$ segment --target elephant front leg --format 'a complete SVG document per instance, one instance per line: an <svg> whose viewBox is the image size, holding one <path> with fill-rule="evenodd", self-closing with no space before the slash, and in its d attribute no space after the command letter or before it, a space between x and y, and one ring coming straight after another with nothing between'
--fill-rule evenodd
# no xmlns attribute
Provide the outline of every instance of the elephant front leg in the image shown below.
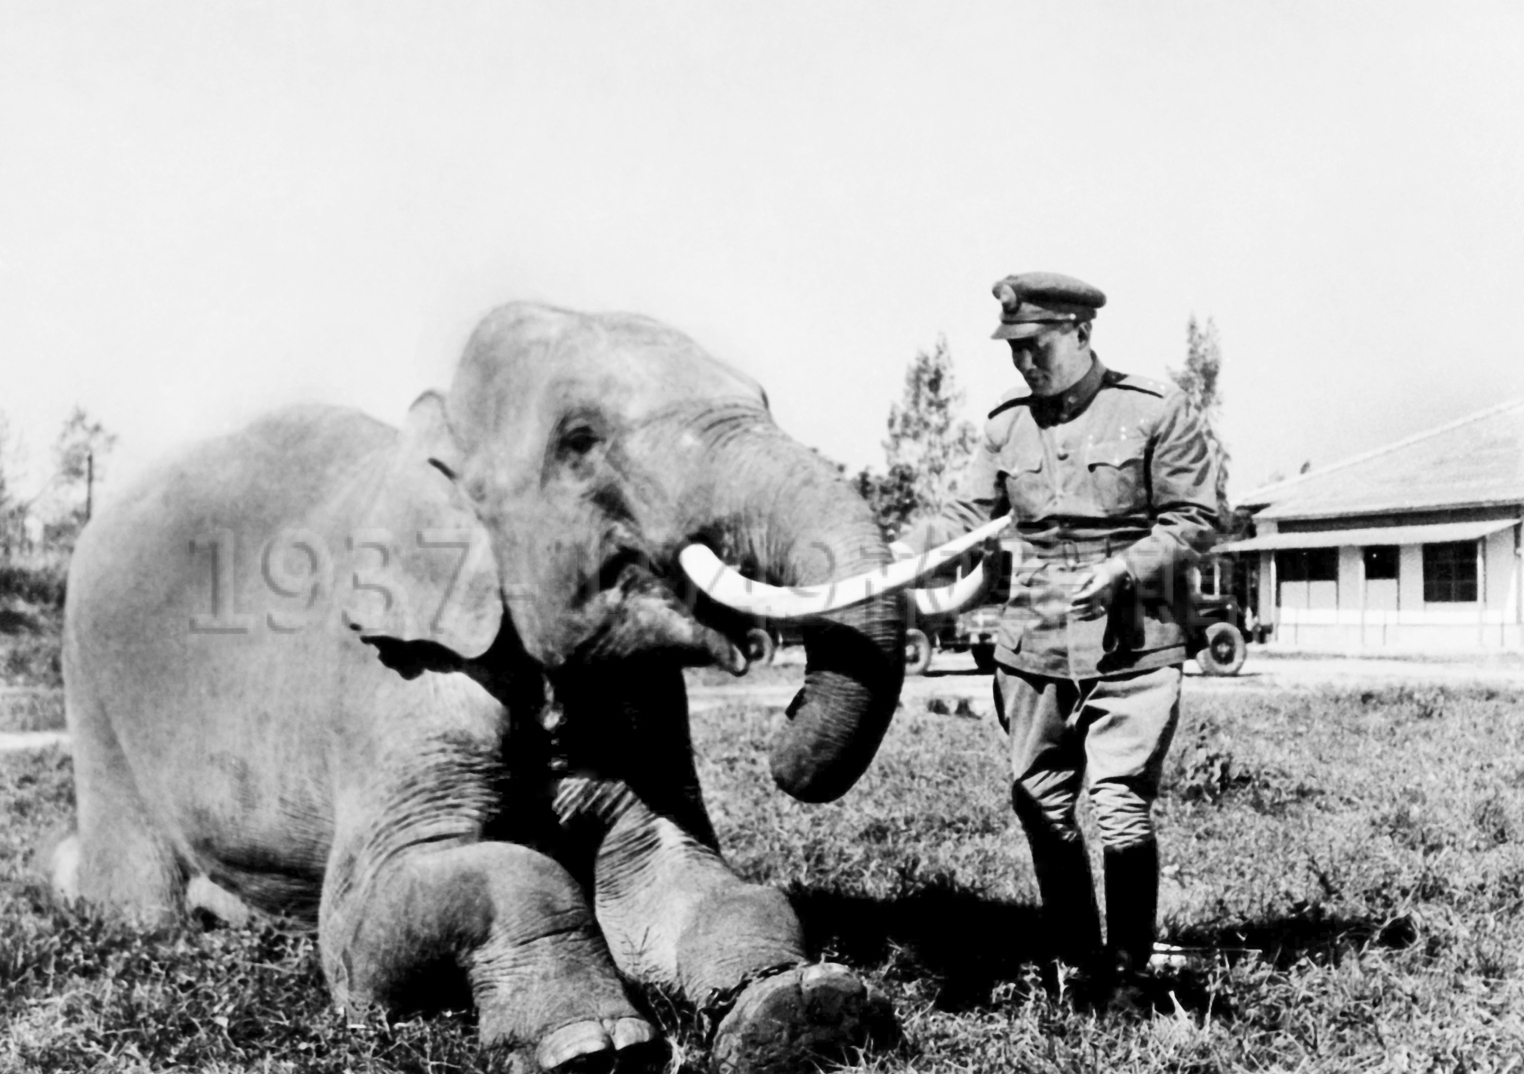
<svg viewBox="0 0 1524 1074"><path fill-rule="evenodd" d="M507 1051L510 1069L521 1071L610 1069L637 1069L656 1064L665 1053L657 1032L629 1002L585 897L571 876L552 858L515 844L485 842L409 851L389 859L365 885L350 885L343 876L326 891L320 938L325 973L337 1003L353 1014L374 1003L390 1008L407 1007L442 969L452 964L464 971L478 1010L483 1044Z"/></svg>
<svg viewBox="0 0 1524 1074"><path fill-rule="evenodd" d="M801 926L787 898L774 888L742 882L715 851L672 822L635 802L613 825L595 861L597 915L620 970L634 978L677 987L711 1022L713 1067L722 1074L780 1074L817 1068L821 1062L846 1059L856 1050L898 1039L892 1007L847 967L828 963L807 965Z"/></svg>

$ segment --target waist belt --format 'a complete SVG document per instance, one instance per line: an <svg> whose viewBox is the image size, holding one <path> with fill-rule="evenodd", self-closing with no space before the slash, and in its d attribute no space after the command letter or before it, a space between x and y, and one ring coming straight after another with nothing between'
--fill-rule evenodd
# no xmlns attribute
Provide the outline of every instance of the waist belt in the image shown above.
<svg viewBox="0 0 1524 1074"><path fill-rule="evenodd" d="M1023 541L1028 545L1039 560L1049 563L1061 563L1072 569L1085 564L1097 562L1125 550L1139 540L1138 536L1111 536L1099 538L1070 540L1036 540L1023 536Z"/></svg>

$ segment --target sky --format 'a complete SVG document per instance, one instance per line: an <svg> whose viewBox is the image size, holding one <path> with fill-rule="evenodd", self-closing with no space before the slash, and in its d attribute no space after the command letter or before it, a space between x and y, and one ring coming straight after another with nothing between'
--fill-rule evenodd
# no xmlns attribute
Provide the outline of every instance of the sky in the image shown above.
<svg viewBox="0 0 1524 1074"><path fill-rule="evenodd" d="M1184 360L1187 318L1213 319L1223 344L1220 431L1232 455L1232 492L1381 445L1524 393L1524 85L1524 6L1517 3L1152 2L914 3L772 2L138 3L0 2L0 404L24 450L23 485L47 480L56 430L78 404L120 436L106 469L107 494L159 454L289 402L350 404L397 423L420 390L445 386L470 328L496 303L527 298L585 310L633 310L665 320L764 383L783 429L852 468L881 465L885 421L911 359L945 334L973 421L1017 383L1005 344L988 339L1000 312L989 286L1006 273L1044 269L1074 274L1107 292L1093 344L1109 367L1160 379Z"/></svg>

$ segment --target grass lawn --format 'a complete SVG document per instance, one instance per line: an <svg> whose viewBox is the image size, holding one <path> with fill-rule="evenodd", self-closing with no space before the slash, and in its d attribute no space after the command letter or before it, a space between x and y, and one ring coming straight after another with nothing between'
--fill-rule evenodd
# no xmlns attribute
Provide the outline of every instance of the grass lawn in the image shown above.
<svg viewBox="0 0 1524 1074"><path fill-rule="evenodd" d="M1075 1013L1036 990L1030 955L1037 925L1030 862L1008 804L1001 738L988 723L913 708L900 713L871 772L841 803L808 808L771 790L764 749L780 712L759 706L707 709L693 719L716 828L738 870L789 891L819 952L860 968L892 996L908 1034L906 1046L860 1067L872 1071L1524 1071L1524 697L1487 691L1395 688L1349 692L1286 691L1188 699L1158 811L1164 867L1162 940L1217 952L1160 978L1157 1015L1140 1021ZM312 938L274 928L204 932L190 924L145 935L91 915L52 908L26 869L29 846L68 815L71 794L66 753L0 754L0 1070L446 1071L482 1069L466 1014L350 1027L328 1009ZM689 1011L655 994L650 1006L679 1042L674 1068L698 1072L705 1058Z"/></svg>

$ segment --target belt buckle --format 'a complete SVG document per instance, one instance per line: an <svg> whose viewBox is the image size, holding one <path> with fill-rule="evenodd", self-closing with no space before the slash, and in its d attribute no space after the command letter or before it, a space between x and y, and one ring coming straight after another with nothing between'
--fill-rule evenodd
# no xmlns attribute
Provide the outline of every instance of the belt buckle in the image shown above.
<svg viewBox="0 0 1524 1074"><path fill-rule="evenodd" d="M1079 549L1073 540L1064 540L1060 546L1063 554L1066 567L1070 570L1076 570L1080 565Z"/></svg>

